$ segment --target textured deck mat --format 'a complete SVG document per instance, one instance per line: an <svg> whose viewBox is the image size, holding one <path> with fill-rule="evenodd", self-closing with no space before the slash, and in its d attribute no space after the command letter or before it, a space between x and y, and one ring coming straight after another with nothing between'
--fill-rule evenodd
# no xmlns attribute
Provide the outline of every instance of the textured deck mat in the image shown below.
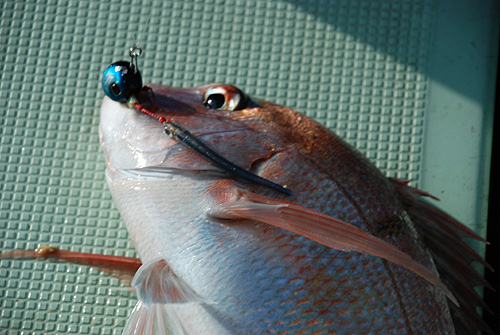
<svg viewBox="0 0 500 335"><path fill-rule="evenodd" d="M133 1L126 3L115 1L21 1L3 0L0 4L0 250L35 248L41 245L53 245L75 251L135 256L134 249L105 184L104 161L98 142L99 107L103 94L100 84L101 74L109 63L127 58L127 49L137 42L145 50L139 61L144 81L181 86L191 86L212 82L233 83L250 94L292 107L324 123L362 151L390 176L413 179L415 184L443 198L442 207L481 233L485 234L488 172L491 149L491 120L493 116L493 89L498 40L494 1L471 2L455 0L453 8L447 8L444 1L419 0L257 1ZM124 289L118 281L89 268L59 263L1 260L0 265L0 334L120 334L135 303L135 294Z"/></svg>

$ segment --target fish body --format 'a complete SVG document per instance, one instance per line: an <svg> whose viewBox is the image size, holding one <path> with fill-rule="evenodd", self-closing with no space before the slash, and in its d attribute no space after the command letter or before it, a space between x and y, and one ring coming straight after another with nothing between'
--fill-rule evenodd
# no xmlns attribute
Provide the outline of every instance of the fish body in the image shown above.
<svg viewBox="0 0 500 335"><path fill-rule="evenodd" d="M323 126L293 110L261 100L248 98L234 86L213 84L194 88L174 88L152 85L157 113L170 121L179 123L220 154L241 167L293 191L294 195L288 196L268 188L233 178L165 133L163 127L153 119L105 97L101 109L100 137L106 157L106 175L113 198L125 222L143 266L133 280L140 300L126 327L125 333L155 333L210 334L456 334L445 292L427 279L403 266L356 247L356 243L324 245L322 233L312 229L309 235L307 219L312 216L319 225L331 218L347 223L396 248L437 276L436 266L421 233L415 225L398 188L402 185L388 179L356 150ZM219 109L207 107L207 94L215 98L224 98L225 104ZM299 234L287 226L289 220L299 222ZM348 239L357 233L347 232Z"/></svg>

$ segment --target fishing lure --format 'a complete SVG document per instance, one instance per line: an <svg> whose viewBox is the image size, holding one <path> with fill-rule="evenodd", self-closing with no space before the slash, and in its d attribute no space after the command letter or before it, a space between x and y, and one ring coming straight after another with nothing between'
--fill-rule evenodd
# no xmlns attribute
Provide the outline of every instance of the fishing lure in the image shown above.
<svg viewBox="0 0 500 335"><path fill-rule="evenodd" d="M102 84L105 94L113 100L118 102L125 103L131 108L139 111L158 120L164 127L165 133L200 155L212 163L226 172L234 176L272 189L287 195L294 195L293 192L285 187L272 182L236 165L220 155L204 143L193 134L176 122L166 121L164 117L158 116L155 112L156 104L153 90L148 86L143 87L142 78L137 63L137 59L142 53L142 48L135 46L129 49L130 62L124 61L119 61L111 64L103 73ZM153 106L150 111L138 102L137 95L141 92L150 92L153 100ZM208 97L206 104L207 108L211 108L217 104L216 98L212 98Z"/></svg>

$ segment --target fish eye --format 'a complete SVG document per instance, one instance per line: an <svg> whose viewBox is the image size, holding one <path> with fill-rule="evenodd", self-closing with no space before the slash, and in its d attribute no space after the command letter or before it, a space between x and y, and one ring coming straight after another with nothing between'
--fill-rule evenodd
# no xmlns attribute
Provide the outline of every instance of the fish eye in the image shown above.
<svg viewBox="0 0 500 335"><path fill-rule="evenodd" d="M220 109L224 107L226 103L224 95L215 93L216 94L212 94L207 97L205 103L204 103L207 108L216 109Z"/></svg>
<svg viewBox="0 0 500 335"><path fill-rule="evenodd" d="M142 87L142 79L139 71L134 71L129 62L124 61L120 61L110 65L103 73L102 82L103 89L106 95L112 99L112 100L124 103L133 95L138 94Z"/></svg>
<svg viewBox="0 0 500 335"><path fill-rule="evenodd" d="M217 85L211 87L207 89L204 95L204 100L203 104L209 109L213 109L229 111L235 111L243 109L248 107L249 101L249 97L240 90L234 86L230 85Z"/></svg>

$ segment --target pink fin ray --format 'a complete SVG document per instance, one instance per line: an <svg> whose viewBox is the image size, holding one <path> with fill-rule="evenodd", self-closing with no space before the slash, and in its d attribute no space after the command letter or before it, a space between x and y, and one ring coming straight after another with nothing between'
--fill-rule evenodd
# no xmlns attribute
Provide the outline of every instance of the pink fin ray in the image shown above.
<svg viewBox="0 0 500 335"><path fill-rule="evenodd" d="M207 214L216 219L249 219L259 221L303 236L329 247L343 251L354 251L379 257L401 266L413 272L439 288L453 301L458 304L453 295L435 273L392 245L355 226L295 203L268 197L245 191L241 191L242 196L240 200L223 203L210 209Z"/></svg>
<svg viewBox="0 0 500 335"><path fill-rule="evenodd" d="M435 261L440 276L447 284L451 291L460 303L460 309L450 304L450 309L455 326L457 335L476 334L479 330L488 333L492 333L486 324L476 312L476 306L481 307L488 311L489 309L474 289L475 286L482 286L492 289L494 288L469 264L474 261L478 262L490 270L494 269L478 254L461 239L464 238L472 238L487 244L486 240L441 210L421 198L426 197L436 198L416 188L409 186L407 180L391 179L395 186L407 211L416 227L422 235L424 241Z"/></svg>
<svg viewBox="0 0 500 335"><path fill-rule="evenodd" d="M87 253L69 251L60 249L54 246L42 246L34 250L16 250L0 253L0 259L39 259L58 260L76 264L89 266L109 274L125 282L130 283L134 275L141 265L141 261L137 258Z"/></svg>
<svg viewBox="0 0 500 335"><path fill-rule="evenodd" d="M202 300L182 279L177 276L164 259L156 259L141 266L135 276L132 285L136 288L139 299L148 304L158 303L163 304L194 302L201 302Z"/></svg>
<svg viewBox="0 0 500 335"><path fill-rule="evenodd" d="M192 302L199 303L203 301L182 279L177 276L168 264L166 260L160 258L149 262L140 267L135 276L132 284L136 289L139 300L134 309L124 329L123 335L150 334L163 335L161 334L184 335L189 334L183 325L177 313L175 305Z"/></svg>
<svg viewBox="0 0 500 335"><path fill-rule="evenodd" d="M172 304L161 304L159 303L147 304L140 300L139 300L127 322L122 335L135 335L139 334L158 335L170 334L171 335L190 335L183 326Z"/></svg>
<svg viewBox="0 0 500 335"><path fill-rule="evenodd" d="M489 244L489 242L463 224L436 207L426 202L418 199L423 196L431 198L439 201L439 198L414 187L408 185L409 180L389 178L396 187L396 189L401 196L405 204L411 208L419 211L419 215L436 225L435 228L438 228L447 234L452 234L462 238L467 237L475 239L487 244Z"/></svg>

